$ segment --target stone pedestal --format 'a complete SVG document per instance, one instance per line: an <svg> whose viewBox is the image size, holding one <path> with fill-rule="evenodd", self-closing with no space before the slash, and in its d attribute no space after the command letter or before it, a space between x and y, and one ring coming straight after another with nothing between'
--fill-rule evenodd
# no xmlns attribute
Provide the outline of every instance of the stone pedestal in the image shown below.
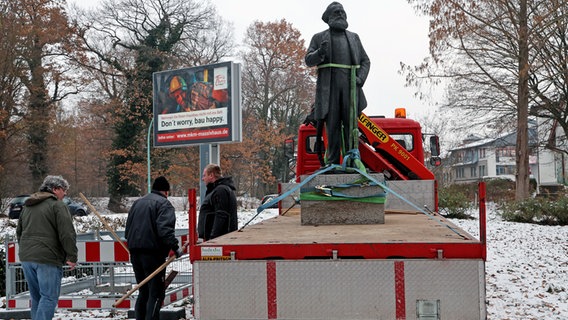
<svg viewBox="0 0 568 320"><path fill-rule="evenodd" d="M357 173L353 174L322 174L315 177L301 188L301 225L308 225L354 224L384 224L384 203L378 203L370 202L364 198L374 196L385 192L380 186L372 185L368 185L333 188L334 187L351 184L359 179L364 177ZM316 191L317 186L322 187L330 187L329 193L338 193L358 198L352 198L336 196L327 198L323 195L320 196ZM380 182L384 182L384 176L381 174L372 174L372 178ZM314 194L319 196L320 199L316 200L309 196Z"/></svg>

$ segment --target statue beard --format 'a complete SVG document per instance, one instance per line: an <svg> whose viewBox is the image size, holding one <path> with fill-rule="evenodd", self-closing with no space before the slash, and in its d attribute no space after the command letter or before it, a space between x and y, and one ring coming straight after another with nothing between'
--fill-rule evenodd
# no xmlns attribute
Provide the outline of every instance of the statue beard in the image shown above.
<svg viewBox="0 0 568 320"><path fill-rule="evenodd" d="M328 24L329 24L330 29L339 31L343 31L347 29L348 27L348 23L345 19L339 18L335 18L337 19L330 19Z"/></svg>

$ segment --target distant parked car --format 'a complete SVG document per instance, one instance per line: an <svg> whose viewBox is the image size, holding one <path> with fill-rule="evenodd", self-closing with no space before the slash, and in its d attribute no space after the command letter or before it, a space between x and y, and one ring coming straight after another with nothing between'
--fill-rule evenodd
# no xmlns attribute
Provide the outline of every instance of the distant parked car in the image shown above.
<svg viewBox="0 0 568 320"><path fill-rule="evenodd" d="M29 197L29 195L19 195L12 199L9 204L9 215L8 213L10 219L18 219L23 208L25 202ZM68 197L64 197L63 201L68 207L71 215L76 216L84 216L89 213L88 209L82 204L73 200Z"/></svg>
<svg viewBox="0 0 568 320"><path fill-rule="evenodd" d="M29 197L29 195L18 195L11 200L9 204L9 211L8 215L10 219L18 219L21 212L23 208L24 203Z"/></svg>
<svg viewBox="0 0 568 320"><path fill-rule="evenodd" d="M87 208L82 204L76 201L75 201L68 197L64 197L63 201L68 207L71 214L71 215L75 216L85 216L89 213Z"/></svg>
<svg viewBox="0 0 568 320"><path fill-rule="evenodd" d="M279 196L279 194L268 194L263 197L261 201L261 205L265 204L266 203ZM271 206L268 208L278 208L278 203L279 202L275 203Z"/></svg>

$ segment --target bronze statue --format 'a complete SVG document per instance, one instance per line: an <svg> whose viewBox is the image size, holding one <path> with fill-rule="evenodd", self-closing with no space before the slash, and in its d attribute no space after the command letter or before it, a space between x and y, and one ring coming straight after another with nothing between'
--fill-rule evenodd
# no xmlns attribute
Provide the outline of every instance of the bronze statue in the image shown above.
<svg viewBox="0 0 568 320"><path fill-rule="evenodd" d="M314 110L315 120L320 124L325 123L328 144L326 158L326 164L339 164L342 155L357 147L357 138L356 134L358 117L367 104L362 88L370 68L370 61L357 34L346 30L348 26L346 14L342 5L337 2L332 2L322 15L322 20L329 25L329 29L316 34L312 38L305 59L307 66L318 66L317 87Z"/></svg>

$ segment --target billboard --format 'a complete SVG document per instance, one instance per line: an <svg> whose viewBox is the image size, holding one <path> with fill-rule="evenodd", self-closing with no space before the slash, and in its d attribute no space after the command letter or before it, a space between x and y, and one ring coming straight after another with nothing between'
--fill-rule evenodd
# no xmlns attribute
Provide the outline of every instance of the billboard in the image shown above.
<svg viewBox="0 0 568 320"><path fill-rule="evenodd" d="M170 147L217 143L237 142L242 140L242 122L241 99L240 65L229 62L208 65L153 73L153 107L154 119L153 132L155 147Z"/></svg>

